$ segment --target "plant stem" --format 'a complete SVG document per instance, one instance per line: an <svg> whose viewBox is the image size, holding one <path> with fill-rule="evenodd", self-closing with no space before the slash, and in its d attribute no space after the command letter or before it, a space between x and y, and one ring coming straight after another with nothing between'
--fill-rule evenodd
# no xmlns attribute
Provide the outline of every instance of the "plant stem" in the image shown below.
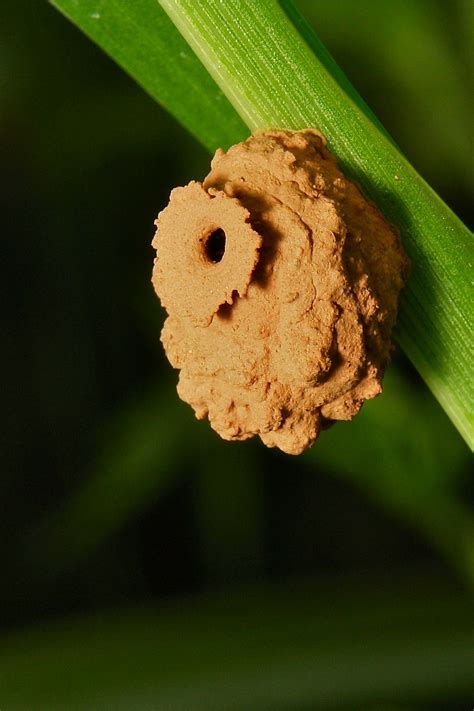
<svg viewBox="0 0 474 711"><path fill-rule="evenodd" d="M238 0L232 3L213 0L197 3L192 0L159 0L161 5L250 129L281 128L299 129L313 127L321 131L345 172L360 184L364 191L400 230L405 248L412 262L411 276L403 294L396 336L401 345L471 448L474 443L473 416L469 409L474 378L468 371L471 362L470 339L473 322L471 287L469 277L472 261L471 233L416 172L385 132L308 26L304 25L289 0L279 3L275 0Z"/></svg>

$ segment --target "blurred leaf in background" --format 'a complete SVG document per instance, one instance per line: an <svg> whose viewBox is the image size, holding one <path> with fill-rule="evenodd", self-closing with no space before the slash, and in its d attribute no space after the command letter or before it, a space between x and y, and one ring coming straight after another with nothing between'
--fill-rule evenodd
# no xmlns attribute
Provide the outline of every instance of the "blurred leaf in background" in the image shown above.
<svg viewBox="0 0 474 711"><path fill-rule="evenodd" d="M220 441L205 422L197 422L175 393L175 376L162 354L158 336L164 316L150 286L152 222L174 186L205 175L210 157L173 119L46 3L8 0L2 12L0 138L3 147L1 204L4 217L4 289L8 299L2 352L5 421L2 433L1 623L5 632L0 647L0 706L5 709L154 708L206 708L213 689L216 708L313 708L424 709L467 708L472 692L469 632L473 621L468 593L461 589L473 575L472 483L466 446L405 359L397 353L382 397L365 405L360 417L325 432L314 449L296 460L249 442L234 445ZM395 0L325 3L318 1L297 4L408 157L466 222L471 222L467 63L471 3ZM315 581L304 585L296 582L302 575Z"/></svg>
<svg viewBox="0 0 474 711"><path fill-rule="evenodd" d="M472 632L464 624L473 612L472 602L440 579L389 581L360 589L358 583L345 578L334 580L330 586L306 582L239 590L228 595L216 594L172 604L166 602L158 611L151 606L97 614L11 636L0 647L2 704L13 711L36 709L83 711L114 709L149 711L280 709L295 711L318 708L331 709L462 709L460 701L472 691Z"/></svg>

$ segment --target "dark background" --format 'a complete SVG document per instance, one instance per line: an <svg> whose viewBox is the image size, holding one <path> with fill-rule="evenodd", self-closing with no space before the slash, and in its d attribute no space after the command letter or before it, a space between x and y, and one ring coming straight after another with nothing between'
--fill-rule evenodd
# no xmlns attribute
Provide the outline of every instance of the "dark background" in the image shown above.
<svg viewBox="0 0 474 711"><path fill-rule="evenodd" d="M381 399L368 403L354 423L338 425L323 435L313 450L295 459L253 443L231 444L220 441L175 394L176 375L165 359L158 337L165 316L151 287L153 219L166 203L171 187L205 176L211 156L107 57L44 1L10 0L2 4L0 112L3 318L1 358L3 414L1 478L1 553L0 622L5 634L4 660L32 624L43 632L36 641L39 650L54 619L65 620L55 650L74 645L67 620L96 611L175 604L185 599L189 608L217 590L238 598L264 585L283 592L303 577L328 592L355 583L354 605L369 612L372 590L403 587L408 631L410 604L419 591L444 589L466 598L473 576L470 458L467 447L402 353L397 350ZM469 129L469 44L472 3L405 0L297 3L347 74L421 174L467 224L474 222L469 207L473 176ZM428 684L413 697L388 685L387 695L361 697L370 709L385 701L393 709L469 708L466 684L454 684L442 695ZM20 701L8 708L53 708L47 702ZM335 693L317 708L348 708ZM27 646L10 673L21 672L32 647ZM296 602L289 597L284 608L291 619ZM85 679L85 687L100 686L101 680ZM270 703L237 708L277 708ZM451 610L441 622L449 629ZM61 708L75 708L70 698Z"/></svg>

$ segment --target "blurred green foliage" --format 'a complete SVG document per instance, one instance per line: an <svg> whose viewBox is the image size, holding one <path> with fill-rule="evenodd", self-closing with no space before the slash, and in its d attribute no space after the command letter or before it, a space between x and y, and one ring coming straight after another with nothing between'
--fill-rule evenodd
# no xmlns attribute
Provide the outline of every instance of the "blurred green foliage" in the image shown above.
<svg viewBox="0 0 474 711"><path fill-rule="evenodd" d="M0 645L0 706L5 709L214 708L288 708L451 709L467 707L471 690L469 630L474 620L465 587L473 575L472 485L468 449L400 353L387 376L384 396L365 405L360 417L325 432L313 450L295 460L252 443L224 443L175 396L175 375L162 354L158 336L164 316L150 286L152 222L174 186L206 174L209 156L180 126L45 2L9 0L3 6L0 51L2 173L5 263L3 280L8 305L3 332L4 411L0 494L3 505L1 623L6 635ZM344 70L415 166L464 220L471 223L467 65L471 3L428 0L346 0L327 4L320 1L297 3ZM296 582L302 575L314 581L303 586ZM207 591L205 600L192 596L198 590Z"/></svg>
<svg viewBox="0 0 474 711"><path fill-rule="evenodd" d="M461 594L439 579L413 580L360 589L357 583L348 578L333 580L331 587L305 583L291 584L284 590L270 586L240 590L228 595L215 594L176 604L164 603L159 610L150 606L107 612L11 637L0 653L2 673L2 700L11 711L34 709L85 711L108 709L151 711L278 709L289 711L320 708L356 709L424 708L428 692L434 695L440 708L461 693L468 695L472 687L472 634L464 623L474 610ZM376 701L392 697L405 703L397 707Z"/></svg>

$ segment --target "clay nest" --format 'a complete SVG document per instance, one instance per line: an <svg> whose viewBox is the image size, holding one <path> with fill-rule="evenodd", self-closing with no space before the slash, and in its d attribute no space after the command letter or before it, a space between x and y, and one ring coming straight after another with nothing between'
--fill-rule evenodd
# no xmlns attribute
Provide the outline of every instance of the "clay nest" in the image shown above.
<svg viewBox="0 0 474 711"><path fill-rule="evenodd" d="M159 214L153 245L157 251L153 274L154 286L168 314L161 337L169 361L179 371L178 395L192 406L199 419L208 417L212 427L226 440L242 440L258 435L265 444L295 455L314 443L320 431L334 421L352 419L364 401L381 393L381 379L391 351L390 334L396 318L399 293L405 281L408 265L397 232L352 181L345 178L319 133L308 131L268 131L255 135L225 152L217 150L206 180L172 190L168 206Z"/></svg>

